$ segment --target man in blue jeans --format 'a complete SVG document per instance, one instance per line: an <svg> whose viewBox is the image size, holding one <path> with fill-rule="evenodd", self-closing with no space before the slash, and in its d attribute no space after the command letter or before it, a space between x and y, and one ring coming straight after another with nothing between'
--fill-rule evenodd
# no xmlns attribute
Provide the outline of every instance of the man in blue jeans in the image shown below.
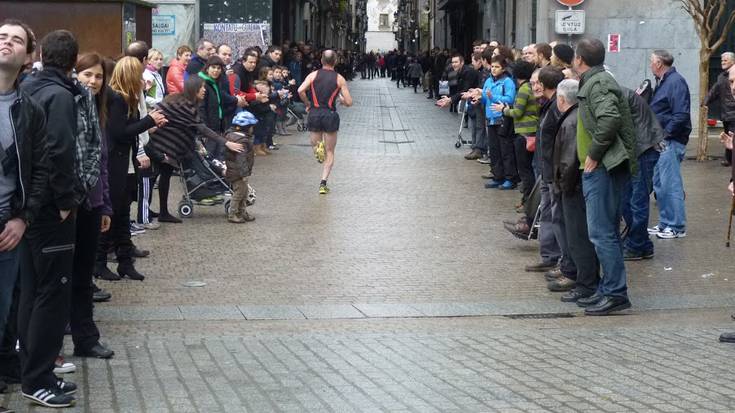
<svg viewBox="0 0 735 413"><path fill-rule="evenodd" d="M638 164L638 169L625 189L622 202L622 213L628 229L624 242L624 260L631 261L652 258L654 254L654 246L647 231L650 207L650 198L655 167L659 158L665 134L656 117L645 100L631 89L622 88L629 104L636 134L636 153Z"/></svg>
<svg viewBox="0 0 735 413"><path fill-rule="evenodd" d="M38 213L48 174L45 164L45 117L42 109L24 93L18 89L17 77L35 49L35 38L30 28L22 22L15 20L5 20L0 25L0 48L5 51L0 57L0 343L2 340L14 289L19 273L19 252L26 229ZM6 410L0 405L0 411Z"/></svg>
<svg viewBox="0 0 735 413"><path fill-rule="evenodd" d="M664 148L654 170L653 186L660 214L659 224L649 229L649 233L663 239L682 238L686 236L686 217L683 182L680 165L684 158L689 137L692 130L690 111L690 93L686 80L673 68L674 58L667 50L655 50L650 57L650 66L657 83L650 105L665 132Z"/></svg>
<svg viewBox="0 0 735 413"><path fill-rule="evenodd" d="M604 275L594 295L576 300L578 305L586 308L585 315L605 315L630 308L631 304L627 294L627 279L619 230L621 215L620 200L623 189L635 167L635 135L628 103L620 87L612 76L604 70L605 46L597 39L582 39L577 46L574 61L574 69L581 77L578 97L577 154L583 171L582 188L586 206L589 239L593 244Z"/></svg>

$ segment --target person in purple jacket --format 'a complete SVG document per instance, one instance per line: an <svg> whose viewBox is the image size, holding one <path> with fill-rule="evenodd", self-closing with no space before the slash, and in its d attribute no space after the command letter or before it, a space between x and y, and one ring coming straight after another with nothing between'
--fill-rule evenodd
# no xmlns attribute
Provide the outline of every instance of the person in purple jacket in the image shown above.
<svg viewBox="0 0 735 413"><path fill-rule="evenodd" d="M95 53L87 53L79 57L75 68L79 82L90 91L94 98L88 108L80 107L80 113L87 114L84 127L85 133L99 135L100 151L99 177L94 185L88 190L86 200L78 209L72 284L72 302L70 324L74 346L74 355L80 357L111 358L115 353L100 343L100 333L93 319L93 293L92 280L96 254L100 233L108 231L110 226L112 210L108 186L108 180L106 140L103 134L107 114L99 108L106 108L106 75L103 57Z"/></svg>

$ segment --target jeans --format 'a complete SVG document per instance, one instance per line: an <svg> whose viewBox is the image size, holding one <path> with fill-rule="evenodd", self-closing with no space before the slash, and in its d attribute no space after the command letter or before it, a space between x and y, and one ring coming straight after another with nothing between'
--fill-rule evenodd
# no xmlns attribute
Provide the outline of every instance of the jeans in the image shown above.
<svg viewBox="0 0 735 413"><path fill-rule="evenodd" d="M0 341L1 343L13 297L13 291L18 277L19 265L19 249L17 246L14 250L0 252Z"/></svg>
<svg viewBox="0 0 735 413"><path fill-rule="evenodd" d="M504 180L506 176L503 159L503 155L501 147L501 140L502 138L499 133L501 126L497 124L488 124L486 130L486 139L491 168L495 180Z"/></svg>
<svg viewBox="0 0 735 413"><path fill-rule="evenodd" d="M623 258L622 243L620 238L619 225L621 217L620 204L620 199L624 186L630 175L626 165L618 167L609 172L600 164L593 172L583 173L583 193L585 198L587 223L589 238L595 248L604 276L598 287L598 292L602 295L609 297L627 298L627 277Z"/></svg>
<svg viewBox="0 0 735 413"><path fill-rule="evenodd" d="M626 186L622 202L622 213L628 228L628 232L623 244L625 249L633 253L640 254L653 252L654 247L647 231L650 207L650 195L652 190L654 170L660 155L657 150L650 148L638 157L638 170Z"/></svg>
<svg viewBox="0 0 735 413"><path fill-rule="evenodd" d="M474 126L473 131L473 142L472 149L476 149L480 151L484 154L487 154L488 150L486 122L484 114L484 106L478 104L478 106L474 106L472 110L476 113L474 121L472 126Z"/></svg>
<svg viewBox="0 0 735 413"><path fill-rule="evenodd" d="M686 217L683 182L680 165L684 158L686 150L686 146L674 140L665 140L666 147L661 153L654 170L653 183L653 188L656 194L657 203L660 212L659 227L662 230L668 227L678 232L686 230Z"/></svg>

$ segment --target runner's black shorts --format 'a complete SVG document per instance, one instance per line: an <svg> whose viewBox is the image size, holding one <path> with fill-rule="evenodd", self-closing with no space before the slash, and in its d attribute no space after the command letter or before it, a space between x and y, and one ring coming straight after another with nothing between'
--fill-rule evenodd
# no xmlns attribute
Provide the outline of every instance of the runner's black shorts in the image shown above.
<svg viewBox="0 0 735 413"><path fill-rule="evenodd" d="M340 118L338 113L330 110L317 109L313 109L308 113L307 127L310 132L318 132L331 133L338 132L340 124Z"/></svg>

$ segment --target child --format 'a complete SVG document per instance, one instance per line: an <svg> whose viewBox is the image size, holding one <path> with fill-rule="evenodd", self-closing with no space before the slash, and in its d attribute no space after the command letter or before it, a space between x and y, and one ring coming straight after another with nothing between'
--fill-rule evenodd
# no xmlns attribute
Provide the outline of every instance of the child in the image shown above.
<svg viewBox="0 0 735 413"><path fill-rule="evenodd" d="M273 80L273 87L278 96L276 104L276 111L277 117L275 130L280 136L286 136L291 135L285 130L286 112L286 108L288 105L288 93L287 84L283 77L284 68L280 66L274 67Z"/></svg>
<svg viewBox="0 0 735 413"><path fill-rule="evenodd" d="M243 145L244 150L239 153L227 148L225 152L226 178L232 187L233 193L228 213L228 221L232 223L241 223L254 221L256 219L246 212L246 203L248 192L248 178L251 174L254 161L254 153L251 139L253 135L253 126L259 122L251 112L244 111L235 115L232 121L232 125L228 130L225 136L228 142L234 142Z"/></svg>
<svg viewBox="0 0 735 413"><path fill-rule="evenodd" d="M249 105L248 110L257 118L258 122L254 129L254 134L255 154L259 156L269 155L270 153L266 145L271 126L271 121L274 122L275 114L271 106L270 102L260 102L254 101ZM271 88L268 82L264 80L257 80L252 84L258 93L269 96L271 95Z"/></svg>

